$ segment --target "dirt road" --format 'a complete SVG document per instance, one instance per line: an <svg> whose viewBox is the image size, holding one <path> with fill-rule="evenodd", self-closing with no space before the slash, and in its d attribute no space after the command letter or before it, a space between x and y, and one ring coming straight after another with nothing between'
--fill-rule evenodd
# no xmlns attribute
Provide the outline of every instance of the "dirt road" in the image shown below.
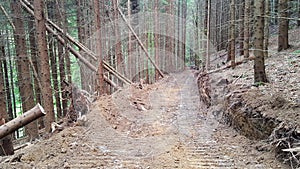
<svg viewBox="0 0 300 169"><path fill-rule="evenodd" d="M171 75L157 84L148 88L142 90L138 89L125 89L114 94L112 98L105 101L98 102L96 107L90 116L91 122L90 127L86 134L87 144L89 148L83 149L76 156L66 160L70 168L166 168L184 168L188 169L193 168L278 168L282 167L274 160L273 156L256 150L253 142L239 135L229 128L220 124L212 117L201 111L196 81L191 70L187 70L179 74ZM134 99L150 105L149 110L141 111L137 110L132 103Z"/></svg>
<svg viewBox="0 0 300 169"><path fill-rule="evenodd" d="M111 96L106 96L97 101L88 115L88 122L85 127L72 127L54 135L49 139L30 146L16 153L16 155L2 162L0 168L92 168L115 169L123 168L134 169L164 169L180 168L184 169L199 168L209 169L220 168L283 168L271 153L263 151L264 147L238 134L229 127L218 123L213 116L203 110L200 103L196 81L191 70L187 70L178 74L171 75L152 85L144 85L142 90L137 86L129 86L117 92Z"/></svg>

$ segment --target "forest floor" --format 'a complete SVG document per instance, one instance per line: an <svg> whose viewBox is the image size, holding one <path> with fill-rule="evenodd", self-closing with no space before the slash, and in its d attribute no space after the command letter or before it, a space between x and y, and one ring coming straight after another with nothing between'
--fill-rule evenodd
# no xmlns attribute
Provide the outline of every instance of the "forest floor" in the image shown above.
<svg viewBox="0 0 300 169"><path fill-rule="evenodd" d="M253 85L253 62L245 63L233 69L225 70L211 75L209 81L211 89L212 106L208 108L200 102L195 70L186 70L180 73L172 74L156 83L151 85L143 85L142 90L138 84L125 87L110 96L103 96L94 103L91 111L87 115L88 122L84 125L66 128L62 131L54 134L48 139L41 140L22 149L18 150L14 156L0 158L0 168L96 168L115 169L119 168L140 169L181 168L185 169L198 168L274 168L290 168L290 163L284 164L278 160L278 153L270 145L268 141L274 134L275 129L284 122L289 125L296 126L295 131L299 131L300 79L300 44L293 40L293 47L287 51L279 53L273 52L270 57L266 59L266 68L270 83L265 85ZM252 126L260 124L261 130Z"/></svg>
<svg viewBox="0 0 300 169"><path fill-rule="evenodd" d="M49 139L27 147L17 152L15 156L2 160L2 168L120 168L184 168L188 169L193 168L284 168L281 163L275 160L274 154L256 149L257 143L239 134L231 128L218 122L211 116L201 110L197 84L192 70L187 70L181 73L171 75L152 85L145 85L142 90L133 85L123 89L110 96L101 97L94 105L93 109L88 115L88 125L68 128L54 135Z"/></svg>

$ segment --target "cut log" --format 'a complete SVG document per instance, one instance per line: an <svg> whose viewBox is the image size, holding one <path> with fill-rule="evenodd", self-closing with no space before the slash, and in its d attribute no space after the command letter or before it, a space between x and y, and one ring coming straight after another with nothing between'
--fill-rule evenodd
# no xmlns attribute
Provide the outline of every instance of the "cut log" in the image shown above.
<svg viewBox="0 0 300 169"><path fill-rule="evenodd" d="M40 104L38 104L30 110L26 112L22 115L0 126L0 139L15 131L21 127L22 127L37 119L42 116L46 115L46 113Z"/></svg>

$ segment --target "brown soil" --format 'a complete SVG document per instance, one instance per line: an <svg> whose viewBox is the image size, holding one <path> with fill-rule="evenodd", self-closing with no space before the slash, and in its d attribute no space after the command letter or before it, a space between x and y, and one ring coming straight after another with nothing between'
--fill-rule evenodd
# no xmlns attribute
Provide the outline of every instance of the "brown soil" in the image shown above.
<svg viewBox="0 0 300 169"><path fill-rule="evenodd" d="M79 126L67 128L46 140L41 141L16 152L14 156L1 159L1 168L131 168L184 168L188 169L193 168L285 168L282 164L277 161L272 153L256 150L260 145L239 134L229 127L218 122L208 113L204 112L199 100L197 84L192 70L187 70L182 73L171 75L152 85L145 85L143 89L139 89L136 85L126 87L111 96L104 96L94 103L92 110L87 116L88 120L86 126ZM142 110L139 105L144 106Z"/></svg>
<svg viewBox="0 0 300 169"><path fill-rule="evenodd" d="M259 149L275 152L277 157L285 163L295 168L300 167L300 155L295 152L293 154L289 152L283 152L282 149L299 147L300 143L300 76L299 77L300 69L300 45L299 41L292 41L292 47L286 51L280 53L276 52L276 39L271 39L270 57L266 58L266 72L270 83L262 84L253 84L253 62L245 63L233 69L226 70L215 73L209 76L209 82L211 90L212 106L208 109L218 120L234 127L240 134L244 135L248 138L259 141L262 144ZM299 38L300 29L291 31L292 39ZM220 59L215 62L220 63Z"/></svg>

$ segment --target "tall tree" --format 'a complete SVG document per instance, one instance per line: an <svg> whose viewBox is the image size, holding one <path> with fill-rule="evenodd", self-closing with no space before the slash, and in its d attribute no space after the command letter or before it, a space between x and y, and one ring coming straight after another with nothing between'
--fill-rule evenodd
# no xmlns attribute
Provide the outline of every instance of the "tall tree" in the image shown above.
<svg viewBox="0 0 300 169"><path fill-rule="evenodd" d="M38 53L39 55L41 68L40 73L40 78L42 87L41 92L42 92L43 106L46 112L47 112L45 122L45 127L47 132L50 132L51 128L51 123L55 121L54 107L53 102L52 91L50 77L50 73L49 58L47 50L46 31L46 24L45 26L46 21L44 11L44 1L42 0L34 0L34 11L36 23L37 38L38 46Z"/></svg>
<svg viewBox="0 0 300 169"><path fill-rule="evenodd" d="M244 57L247 58L249 57L250 39L250 20L251 16L250 18L251 13L250 10L251 0L245 0L244 6L245 4L244 15Z"/></svg>
<svg viewBox="0 0 300 169"><path fill-rule="evenodd" d="M3 50L0 50L0 126L4 124L7 121L9 121L8 114L6 108L6 92L4 84L5 80L4 77L5 77L3 72L4 72L2 64L5 60L5 54ZM8 135L0 140L0 156L11 155L15 154L14 153L12 139L11 135Z"/></svg>
<svg viewBox="0 0 300 169"><path fill-rule="evenodd" d="M33 87L31 81L31 75L29 58L27 54L27 50L25 38L26 35L25 32L21 5L19 1L14 0L11 3L12 10L14 15L13 21L16 28L14 33L15 45L17 60L17 65L18 77L20 93L22 104L22 108L23 112L25 112L29 110L35 106L34 97ZM38 132L37 122L35 121L33 122L32 122L26 126L26 133L29 137L31 140L39 137Z"/></svg>
<svg viewBox="0 0 300 169"><path fill-rule="evenodd" d="M160 65L159 58L160 57L159 54L160 47L159 40L159 33L160 31L159 26L158 22L159 23L158 17L159 9L159 2L160 1L156 0L154 2L154 43L155 57L155 61L157 65ZM155 73L155 79L158 80L160 75L159 74L158 70L156 70Z"/></svg>
<svg viewBox="0 0 300 169"><path fill-rule="evenodd" d="M104 94L104 83L103 68L102 47L101 25L101 21L100 10L99 0L94 0L94 7L95 19L95 23L96 41L96 50L98 55L99 61L98 60L99 65L97 75L98 73L98 81L97 92L100 94Z"/></svg>
<svg viewBox="0 0 300 169"><path fill-rule="evenodd" d="M236 39L235 41L236 35L235 37L236 31L235 19L236 17L235 13L236 13L235 7L236 3L235 1L237 0L231 0L230 7L230 23L229 36L230 36L228 48L228 57L227 61L231 61L231 63L232 67L235 63L235 57L236 47L235 48Z"/></svg>
<svg viewBox="0 0 300 169"><path fill-rule="evenodd" d="M288 32L289 22L287 18L288 16L288 0L279 0L279 24L278 41L278 51L286 50L289 46L288 39Z"/></svg>
<svg viewBox="0 0 300 169"><path fill-rule="evenodd" d="M59 43L57 45L58 58L59 60L59 64L60 82L61 80L60 87L62 99L62 112L61 116L65 116L67 113L68 101L66 89L66 83L62 83L63 80L68 80L66 76L66 65L67 67L66 61L67 59L65 58L69 58L68 52L66 49L63 44ZM65 20L66 20L63 14L64 8L64 1L56 1L56 5L55 16L58 22L58 26L61 27L65 27ZM66 40L65 41L66 43Z"/></svg>
<svg viewBox="0 0 300 169"><path fill-rule="evenodd" d="M255 58L254 63L254 81L255 83L260 82L267 82L267 79L265 71L264 54L263 50L264 48L264 17L265 1L263 0L257 0L255 1L254 2L254 12L255 16L254 25L254 37L256 37L254 40L254 54Z"/></svg>
<svg viewBox="0 0 300 169"><path fill-rule="evenodd" d="M205 64L206 70L209 70L210 68L210 47L211 49L210 44L210 38L211 28L210 30L211 26L210 24L211 20L211 0L207 0L207 33L206 31L207 35L206 46L207 47L206 52L206 66Z"/></svg>

